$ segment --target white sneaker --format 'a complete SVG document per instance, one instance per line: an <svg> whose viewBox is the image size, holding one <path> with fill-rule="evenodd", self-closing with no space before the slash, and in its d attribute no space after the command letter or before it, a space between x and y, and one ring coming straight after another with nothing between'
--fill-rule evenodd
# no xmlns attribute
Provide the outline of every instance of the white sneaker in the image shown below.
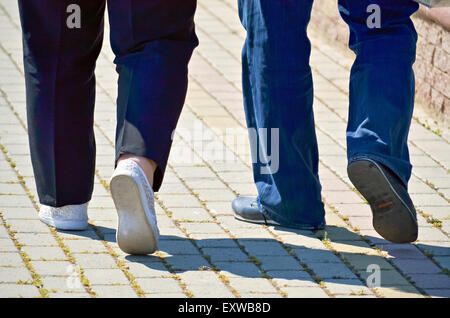
<svg viewBox="0 0 450 318"><path fill-rule="evenodd" d="M88 226L88 221L87 210L88 202L83 204L75 205L68 205L61 207L53 207L45 205L41 205L39 213L39 217L41 221L60 230L85 230Z"/></svg>
<svg viewBox="0 0 450 318"><path fill-rule="evenodd" d="M154 194L146 176L139 164L130 159L126 159L119 162L110 180L110 188L117 211L118 215L118 228L116 234L117 242L122 251L131 254L149 254L154 253L157 249L157 244L159 236L154 205Z"/></svg>

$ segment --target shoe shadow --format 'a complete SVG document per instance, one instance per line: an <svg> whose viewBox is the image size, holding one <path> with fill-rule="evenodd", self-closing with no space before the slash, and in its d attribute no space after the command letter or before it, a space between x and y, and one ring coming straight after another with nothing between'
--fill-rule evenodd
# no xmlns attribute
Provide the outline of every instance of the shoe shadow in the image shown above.
<svg viewBox="0 0 450 318"><path fill-rule="evenodd" d="M243 278L253 278L270 277L279 287L291 289L297 287L317 286L318 282L322 282L331 293L343 296L363 295L368 293L366 287L373 287L375 291L383 291L385 287L397 292L391 297L410 297L419 292L411 285L411 281L421 281L431 278L426 294L436 297L449 297L450 280L447 268L435 264L428 257L435 255L449 256L449 248L425 243L407 244L393 244L379 237L366 235L363 241L360 235L338 226L326 226L322 231L312 231L298 230L271 226L280 234L285 233L289 239L282 243L275 239L257 238L213 238L193 239L172 235L160 235L159 252L151 255L126 255L123 259L131 264L136 263L154 270L166 270L172 273L182 273L192 271L216 271L231 278L231 286ZM116 245L115 229L103 226L90 226L86 231L57 231L65 235L79 236L95 240L102 240ZM396 269L397 264L408 262L404 273ZM380 248L387 253L386 257L379 254ZM343 285L349 285L346 291L341 290ZM336 247L341 252L335 253L331 250ZM420 267L428 260L426 268ZM418 258L417 267L413 264Z"/></svg>
<svg viewBox="0 0 450 318"><path fill-rule="evenodd" d="M288 229L279 227L271 227L277 230L292 234L287 242L282 244L275 239L248 238L236 239L227 238L187 239L177 236L161 235L159 249L165 265L173 273L210 270L219 272L230 278L233 285L234 278L254 278L269 277L279 286L290 288L310 286L315 286L322 281L330 292L344 296L361 295L368 294L366 287L373 287L375 291L383 291L385 287L396 291L392 297L410 297L419 292L410 284L411 273L401 273L394 267L396 258L402 258L405 254L421 252L415 244L394 244L379 238L366 236L366 241L362 240L361 236L342 227L326 226L324 230L314 232ZM129 262L142 264L151 269L161 268L161 258L154 255L137 256L129 255L124 258ZM426 293L431 296L447 296L448 290L429 289ZM385 247L389 254L389 258L379 255L378 247ZM340 253L335 253L328 248L339 247ZM441 250L439 246L428 246L429 249ZM339 290L343 285L348 285L346 291ZM437 274L446 269L437 268ZM369 245L373 241L378 244ZM441 274L443 278L448 276Z"/></svg>

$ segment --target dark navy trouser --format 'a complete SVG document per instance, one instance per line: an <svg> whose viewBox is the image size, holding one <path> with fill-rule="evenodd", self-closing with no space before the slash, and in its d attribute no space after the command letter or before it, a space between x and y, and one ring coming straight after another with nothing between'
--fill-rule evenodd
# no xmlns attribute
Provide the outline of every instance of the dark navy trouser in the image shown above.
<svg viewBox="0 0 450 318"><path fill-rule="evenodd" d="M253 173L258 192L258 199L261 210L272 219L284 225L300 228L317 228L324 225L324 208L321 198L321 187L318 175L318 147L314 128L313 103L313 85L309 61L311 46L306 32L314 0L239 0L239 11L241 20L247 32L247 36L242 55L244 101L247 125L253 131L279 129L279 160L276 171L269 173L263 172L269 160L260 160L253 164ZM347 132L347 147L349 163L360 157L369 157L389 167L407 185L411 172L407 142L414 101L414 76L412 66L415 60L415 54L417 35L410 17L418 8L418 4L410 0L339 0L339 12L350 28L349 46L357 55L351 71L350 81L349 114ZM252 158L270 158L270 149L264 149L265 142L259 138L260 152ZM376 25L376 11L379 7L381 25Z"/></svg>
<svg viewBox="0 0 450 318"><path fill-rule="evenodd" d="M31 156L40 203L53 206L84 203L90 200L93 188L95 165L95 144L93 128L93 120L95 97L95 82L94 69L102 44L106 0L19 0L23 37L24 62L27 97L27 114ZM150 158L158 164L154 182L154 191L158 190L161 184L171 145L171 135L175 128L184 103L187 87L187 66L194 48L198 45L193 19L196 7L196 0L107 0L111 34L111 43L119 76L118 87L116 145L116 160L123 152ZM76 16L79 12L80 22L77 26Z"/></svg>

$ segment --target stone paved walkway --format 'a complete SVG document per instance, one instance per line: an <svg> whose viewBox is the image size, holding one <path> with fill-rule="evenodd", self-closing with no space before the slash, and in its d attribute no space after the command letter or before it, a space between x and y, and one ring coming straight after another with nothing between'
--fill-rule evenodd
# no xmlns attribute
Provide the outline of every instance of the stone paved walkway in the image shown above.
<svg viewBox="0 0 450 318"><path fill-rule="evenodd" d="M257 226L239 222L233 218L229 202L238 195L254 195L241 93L240 52L245 34L238 19L235 0L200 0L196 18L198 35L201 42L191 61L188 98L180 120L163 187L157 196L157 213L161 234L160 251L150 256L130 256L122 253L115 242L116 214L108 188L108 181L112 171L115 122L116 75L107 33L97 68L98 88L95 118L95 130L98 149L94 195L89 207L90 228L81 232L56 231L37 220L38 203L28 149L20 26L16 0L3 0L0 4L0 172L0 297L341 297L450 297L450 177L450 152L448 131L434 129L423 116L414 119L409 143L414 166L410 189L419 214L419 240L413 245L392 244L380 238L372 228L370 209L351 184L346 174L345 131L348 108L348 79L352 56L331 46L310 29L313 46L312 63L315 85L315 113L321 160L320 170L328 227L320 232L286 230L281 228ZM379 286L373 286L379 274L381 280Z"/></svg>

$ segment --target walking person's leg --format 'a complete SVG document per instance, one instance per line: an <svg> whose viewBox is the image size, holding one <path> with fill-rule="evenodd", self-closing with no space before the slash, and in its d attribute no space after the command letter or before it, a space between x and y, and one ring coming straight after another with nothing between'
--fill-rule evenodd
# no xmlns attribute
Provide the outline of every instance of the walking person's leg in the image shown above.
<svg viewBox="0 0 450 318"><path fill-rule="evenodd" d="M31 156L41 208L40 215L42 221L61 229L84 229L87 225L87 203L91 198L94 180L95 162L95 144L93 128L93 118L95 94L95 79L94 72L95 62L101 48L103 32L103 17L105 4L104 0L87 1L43 0L37 1L19 0L19 5L23 35L24 64L26 85L28 128Z"/></svg>
<svg viewBox="0 0 450 318"><path fill-rule="evenodd" d="M239 4L240 18L247 32L247 36L242 55L244 103L247 123L251 138L258 136L258 151L252 146L253 157L258 158L258 162L253 163L253 172L258 194L258 199L243 197L235 199L232 205L237 219L257 223L274 224L303 229L316 229L324 226L324 208L321 198L321 187L318 176L318 153L313 114L313 85L309 60L311 48L307 35L307 26L310 19L312 0L300 1L275 1L241 0ZM264 128L268 132L279 136L279 140L269 148L263 137ZM265 158L272 156L272 161L268 165ZM274 162L278 155L278 163ZM270 134L267 139L271 141Z"/></svg>
<svg viewBox="0 0 450 318"><path fill-rule="evenodd" d="M115 61L119 75L119 86L117 106L116 157L117 167L111 179L111 190L119 217L117 240L121 249L130 254L148 254L156 251L159 234L155 217L153 191L158 191L162 181L172 142L172 136L184 103L187 89L187 79L188 63L194 49L198 44L193 21L197 0L108 0L108 6L111 28L111 44L116 57Z"/></svg>
<svg viewBox="0 0 450 318"><path fill-rule="evenodd" d="M417 237L417 229L416 212L407 191L407 185L411 172L407 141L414 104L414 75L412 67L415 57L417 35L410 17L418 8L417 3L407 0L379 0L374 2L367 0L356 1L350 0L339 0L339 7L341 15L350 28L350 47L356 54L356 59L352 68L350 82L350 105L347 132L347 143L349 164L348 169L349 176L354 185L368 201L372 208L374 226L378 233L388 240L401 243L414 241Z"/></svg>

